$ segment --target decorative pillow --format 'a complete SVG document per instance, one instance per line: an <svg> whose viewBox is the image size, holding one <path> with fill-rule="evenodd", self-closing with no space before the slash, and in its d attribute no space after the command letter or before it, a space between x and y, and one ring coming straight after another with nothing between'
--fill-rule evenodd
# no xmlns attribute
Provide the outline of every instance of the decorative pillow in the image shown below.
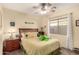
<svg viewBox="0 0 79 59"><path fill-rule="evenodd" d="M25 37L25 33L21 33L21 36L24 37Z"/></svg>
<svg viewBox="0 0 79 59"><path fill-rule="evenodd" d="M28 38L33 38L37 37L37 32L28 32L24 34L26 35L25 36Z"/></svg>

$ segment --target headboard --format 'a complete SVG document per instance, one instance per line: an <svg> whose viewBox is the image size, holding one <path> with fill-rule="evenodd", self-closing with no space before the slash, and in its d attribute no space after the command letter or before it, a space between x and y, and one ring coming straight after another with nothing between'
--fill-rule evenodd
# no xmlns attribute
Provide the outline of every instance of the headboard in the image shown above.
<svg viewBox="0 0 79 59"><path fill-rule="evenodd" d="M24 32L38 32L38 29L34 28L19 28L19 32L20 36L19 38L21 39L21 33Z"/></svg>

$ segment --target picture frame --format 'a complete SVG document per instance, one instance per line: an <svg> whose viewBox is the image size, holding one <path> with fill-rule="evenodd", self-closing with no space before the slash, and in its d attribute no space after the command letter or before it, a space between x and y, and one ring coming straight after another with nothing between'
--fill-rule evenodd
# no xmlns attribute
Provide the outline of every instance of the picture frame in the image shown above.
<svg viewBox="0 0 79 59"><path fill-rule="evenodd" d="M10 26L15 26L15 22L10 22Z"/></svg>
<svg viewBox="0 0 79 59"><path fill-rule="evenodd" d="M79 26L79 20L76 20L76 26Z"/></svg>

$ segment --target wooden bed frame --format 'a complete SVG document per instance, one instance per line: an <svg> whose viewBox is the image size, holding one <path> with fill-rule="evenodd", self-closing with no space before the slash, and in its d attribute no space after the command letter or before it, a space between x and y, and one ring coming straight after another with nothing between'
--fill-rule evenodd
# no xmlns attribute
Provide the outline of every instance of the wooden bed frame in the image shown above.
<svg viewBox="0 0 79 59"><path fill-rule="evenodd" d="M38 32L38 29L36 28L19 28L19 36L20 34L19 39L21 39L21 33L24 32Z"/></svg>
<svg viewBox="0 0 79 59"><path fill-rule="evenodd" d="M35 28L19 28L19 33L24 32L37 32L39 30Z"/></svg>

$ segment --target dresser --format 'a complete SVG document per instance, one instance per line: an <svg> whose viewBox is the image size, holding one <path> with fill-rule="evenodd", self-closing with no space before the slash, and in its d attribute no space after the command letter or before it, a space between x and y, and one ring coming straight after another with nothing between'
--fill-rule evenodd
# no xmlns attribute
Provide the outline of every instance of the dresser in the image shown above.
<svg viewBox="0 0 79 59"><path fill-rule="evenodd" d="M16 50L20 48L20 40L19 39L9 40L8 39L4 41L3 44L3 52L11 52Z"/></svg>

